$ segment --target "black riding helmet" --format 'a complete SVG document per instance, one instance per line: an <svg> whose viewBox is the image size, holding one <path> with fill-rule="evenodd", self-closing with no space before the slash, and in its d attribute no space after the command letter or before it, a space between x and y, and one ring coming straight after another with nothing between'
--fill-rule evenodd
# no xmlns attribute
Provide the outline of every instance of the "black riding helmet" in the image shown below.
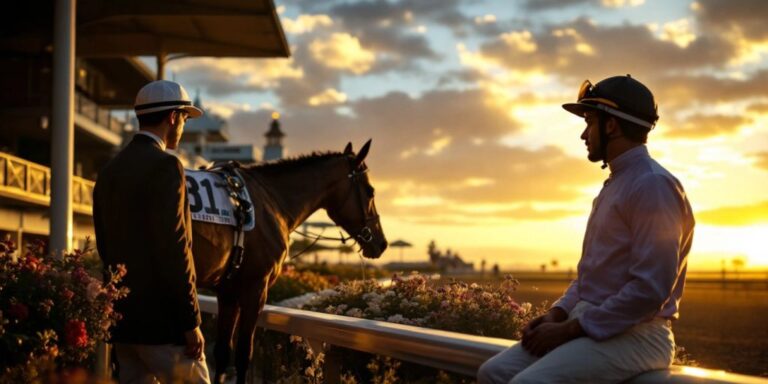
<svg viewBox="0 0 768 384"><path fill-rule="evenodd" d="M653 129L658 119L657 106L653 95L647 87L627 74L626 76L616 76L605 79L593 85L586 79L579 90L577 102L563 104L564 109L582 118L587 110L598 110L649 129Z"/></svg>
<svg viewBox="0 0 768 384"><path fill-rule="evenodd" d="M563 104L563 108L577 116L584 117L587 110L594 110L604 114L608 114L645 128L650 131L655 125L658 119L657 106L653 95L648 88L629 75L623 76L616 76L605 79L594 85L587 79L581 85L576 103L569 103ZM599 124L600 143L603 161L602 169L608 166L606 160L607 156L608 138L605 126L606 122L601 117Z"/></svg>

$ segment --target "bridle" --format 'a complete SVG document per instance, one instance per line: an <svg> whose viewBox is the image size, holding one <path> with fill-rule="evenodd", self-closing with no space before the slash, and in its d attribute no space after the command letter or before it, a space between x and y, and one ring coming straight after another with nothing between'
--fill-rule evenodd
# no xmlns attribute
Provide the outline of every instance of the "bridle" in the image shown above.
<svg viewBox="0 0 768 384"><path fill-rule="evenodd" d="M361 209L362 213L365 218L364 224L356 233L346 237L340 232L340 237L328 237L321 234L308 233L293 231L307 238L314 237L313 242L306 248L292 257L295 258L301 255L315 245L318 240L332 240L339 241L344 245L349 239L354 239L359 243L369 243L373 241L373 232L371 228L371 224L379 221L380 217L378 213L369 217L362 190L362 176L368 172L368 168L357 170L350 160L349 164L351 169L346 178L352 183L346 195L340 202L342 206L347 203L354 190L357 202Z"/></svg>
<svg viewBox="0 0 768 384"><path fill-rule="evenodd" d="M362 189L361 177L368 172L368 168L366 167L363 169L358 171L353 168L351 172L346 176L352 183L352 187L350 188L356 190L356 196L365 220L364 225L358 232L358 233L348 238L354 238L365 243L370 243L373 239L373 233L370 227L371 222L378 222L380 217L377 212L374 216L368 216L368 210L365 203L361 189ZM350 191L342 202L346 201L349 197ZM342 239L342 243L344 243L346 239Z"/></svg>

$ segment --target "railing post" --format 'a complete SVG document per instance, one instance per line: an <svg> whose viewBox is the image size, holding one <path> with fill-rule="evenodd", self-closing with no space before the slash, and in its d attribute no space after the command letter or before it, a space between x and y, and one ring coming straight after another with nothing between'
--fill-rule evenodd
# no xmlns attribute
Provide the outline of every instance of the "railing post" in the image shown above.
<svg viewBox="0 0 768 384"><path fill-rule="evenodd" d="M97 379L102 380L107 380L111 379L112 372L111 371L111 363L110 359L112 347L110 344L102 342L97 345L96 352L96 363L94 369L94 373Z"/></svg>

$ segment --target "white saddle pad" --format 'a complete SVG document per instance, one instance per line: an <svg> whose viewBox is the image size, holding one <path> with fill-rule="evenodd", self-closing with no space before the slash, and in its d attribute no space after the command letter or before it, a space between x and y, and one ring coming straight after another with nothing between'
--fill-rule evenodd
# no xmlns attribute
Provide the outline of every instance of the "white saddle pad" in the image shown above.
<svg viewBox="0 0 768 384"><path fill-rule="evenodd" d="M187 192L191 215L193 220L226 225L236 226L234 199L229 194L224 177L214 172L190 170L185 169ZM252 208L247 215L243 227L244 231L252 230L255 226L254 212ZM239 196L252 204L247 188L243 188Z"/></svg>

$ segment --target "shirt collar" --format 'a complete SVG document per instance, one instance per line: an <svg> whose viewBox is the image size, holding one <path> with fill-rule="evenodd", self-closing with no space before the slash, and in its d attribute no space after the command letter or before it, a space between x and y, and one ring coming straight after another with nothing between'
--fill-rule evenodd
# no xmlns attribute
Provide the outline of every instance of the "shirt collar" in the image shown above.
<svg viewBox="0 0 768 384"><path fill-rule="evenodd" d="M644 145L640 145L623 153L614 159L609 163L609 167L612 175L620 172L628 168L637 162L640 158L650 157L646 146Z"/></svg>
<svg viewBox="0 0 768 384"><path fill-rule="evenodd" d="M153 133L148 131L139 131L135 134L141 134L149 137L156 141L162 150L165 151L166 149L166 145L165 143L160 137Z"/></svg>

